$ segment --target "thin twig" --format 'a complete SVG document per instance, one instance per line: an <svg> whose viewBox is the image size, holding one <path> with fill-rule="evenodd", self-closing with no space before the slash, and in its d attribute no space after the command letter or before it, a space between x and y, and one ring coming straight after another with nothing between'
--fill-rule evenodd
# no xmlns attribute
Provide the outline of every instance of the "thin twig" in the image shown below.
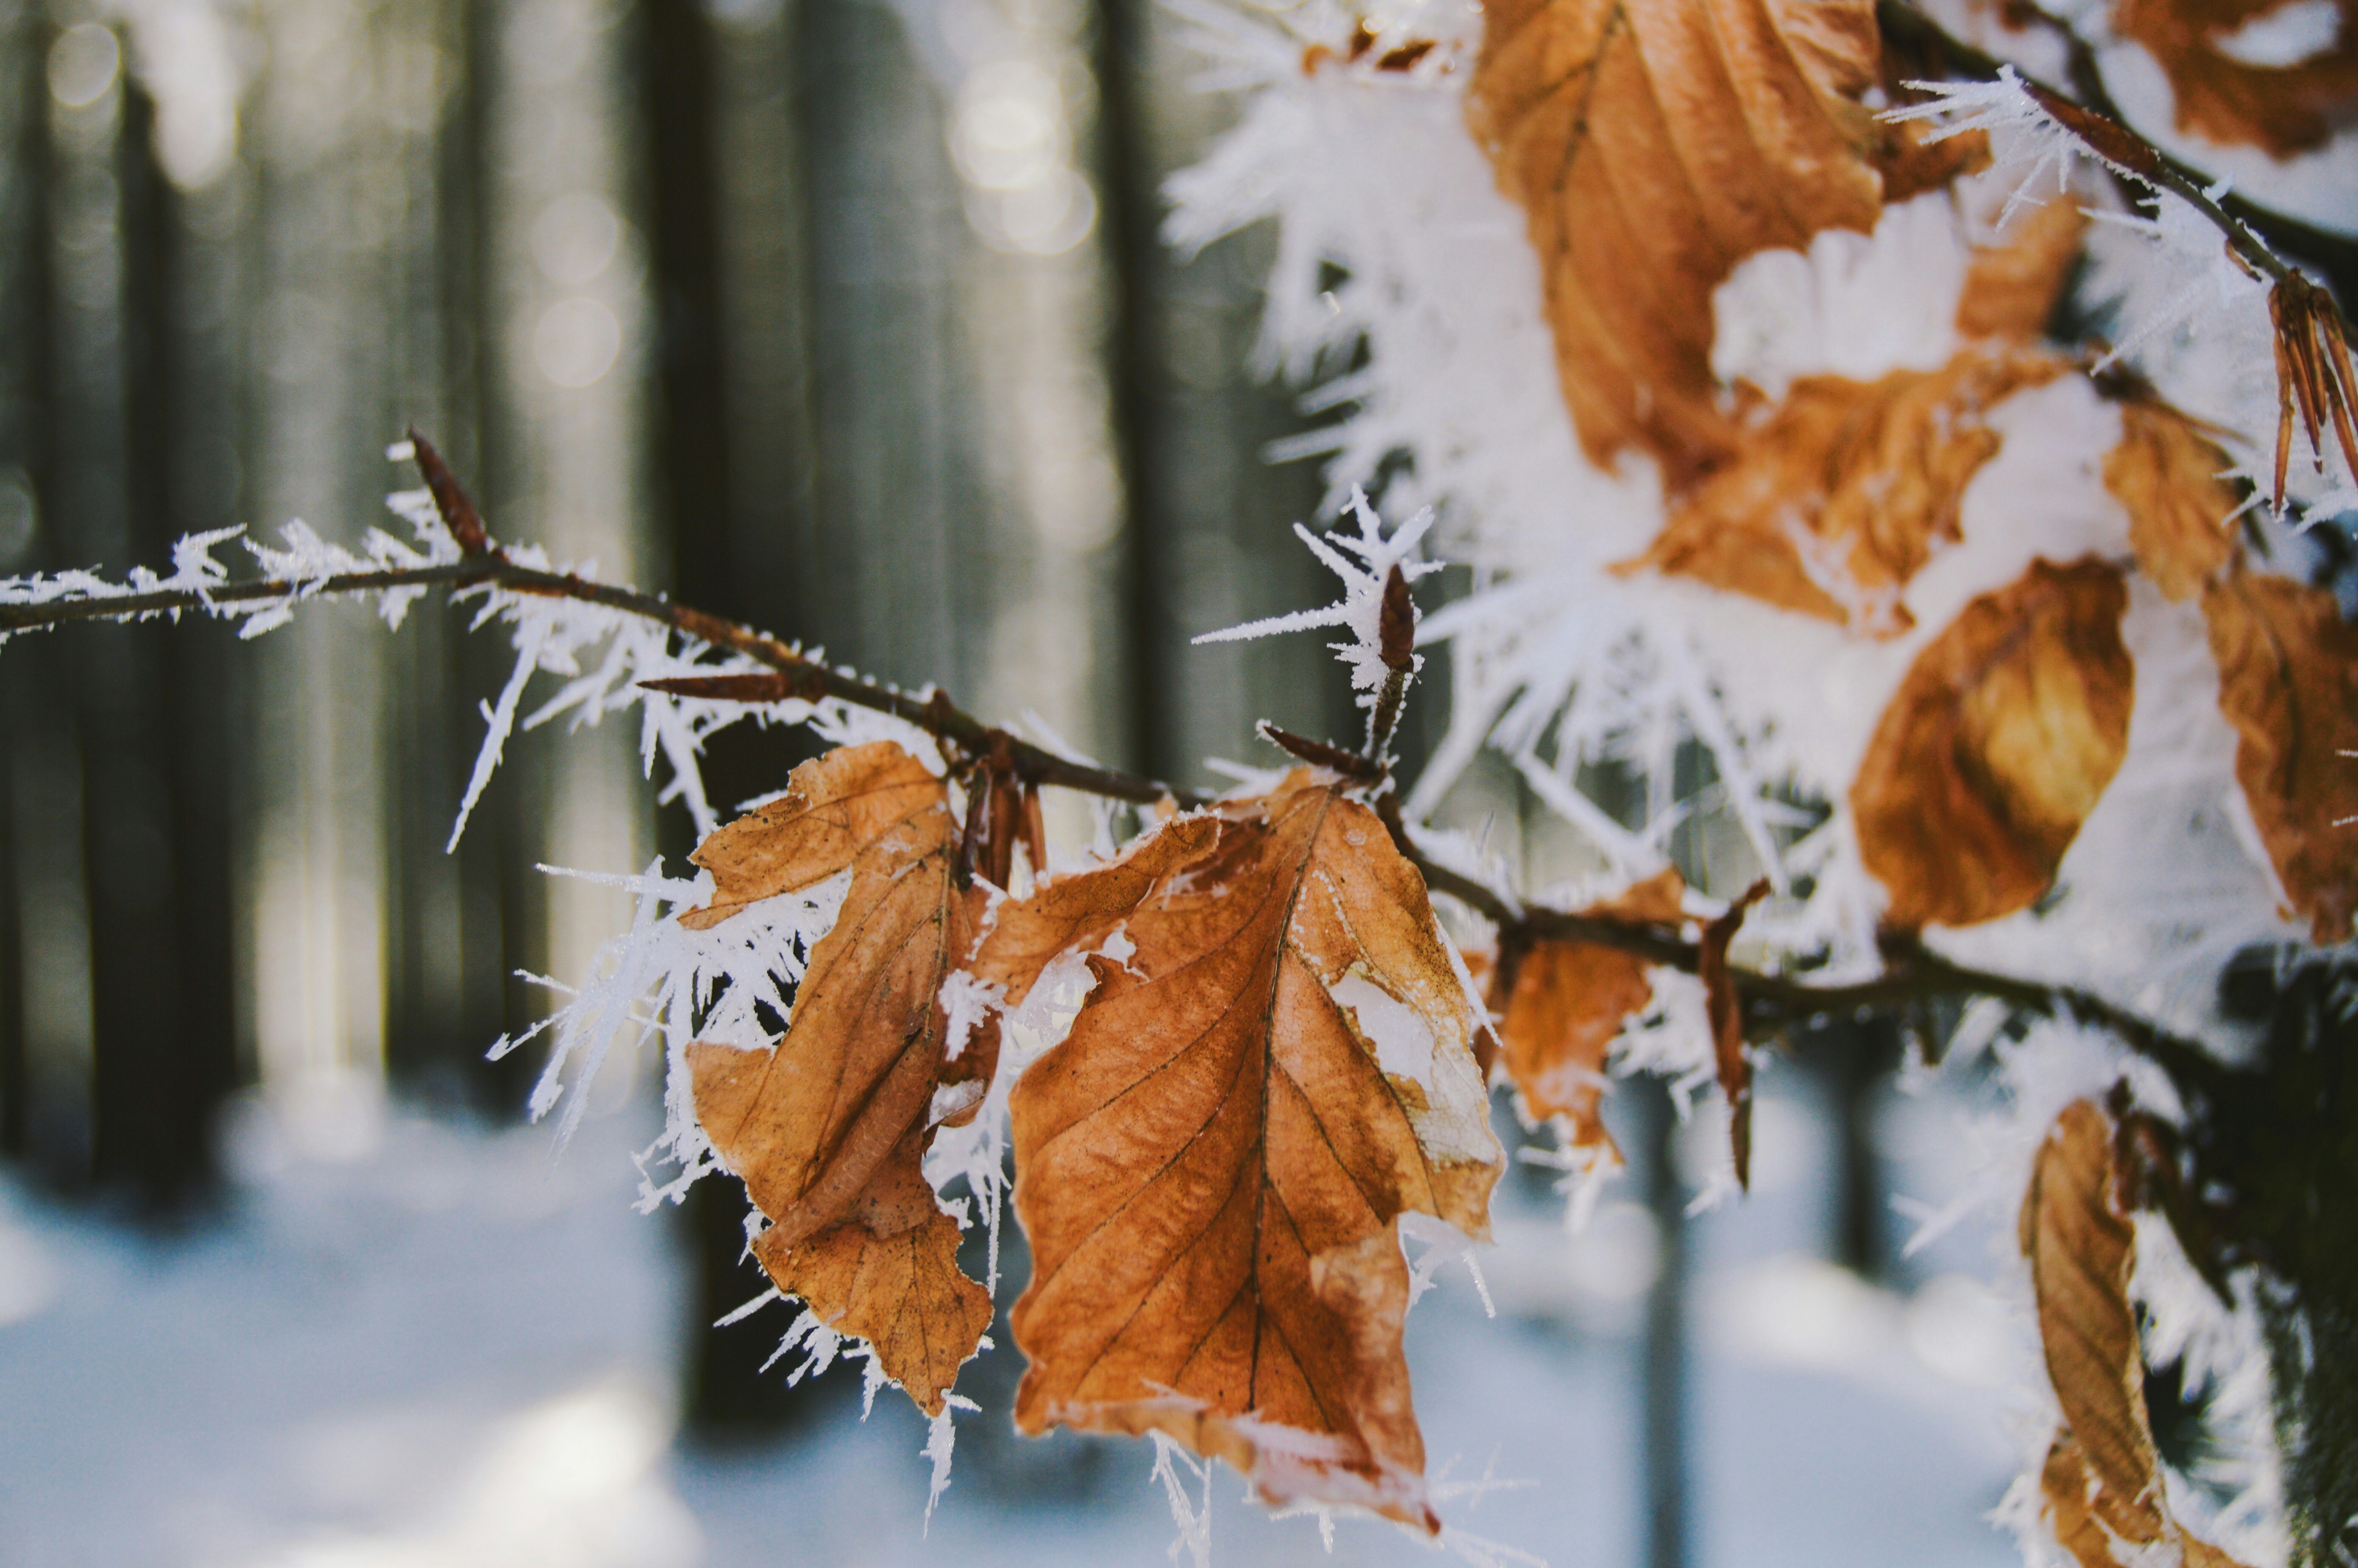
<svg viewBox="0 0 2358 1568"><path fill-rule="evenodd" d="M281 600L342 597L414 587L497 588L515 593L590 602L669 626L687 636L764 664L781 676L769 700L832 698L903 719L970 757L989 754L1003 736L1015 776L1027 784L1057 785L1148 806L1169 797L1185 807L1205 804L1205 798L1132 773L1080 764L985 725L936 693L922 697L824 665L773 637L653 594L519 564L495 553L442 565L339 574L317 579L254 579L199 589L163 589L131 595L62 599L35 604L0 604L0 635L92 621L125 621L215 611L216 607Z"/></svg>
<svg viewBox="0 0 2358 1568"><path fill-rule="evenodd" d="M2101 1026L2169 1073L2183 1087L2208 1094L2222 1082L2223 1070L2203 1047L2086 990L2007 976L1953 963L1931 951L1911 936L1886 935L1883 971L1869 980L1823 986L1764 971L1729 968L1749 1033L1770 1033L1863 1009L1974 997L1989 997L2022 1010ZM1486 884L1434 862L1396 829L1403 852L1419 870L1432 891L1455 900L1498 928L1502 949L1523 950L1541 941L1585 943L1627 952L1689 975L1699 972L1702 946L1668 925L1629 922L1513 903Z"/></svg>
<svg viewBox="0 0 2358 1568"><path fill-rule="evenodd" d="M1074 762L966 714L937 689L921 697L829 667L767 634L649 593L517 564L486 542L481 551L456 563L343 574L306 581L263 579L116 597L63 599L38 604L0 605L0 634L96 620L136 620L273 600L352 596L411 587L481 588L592 603L663 624L708 645L736 653L768 666L773 676L730 675L647 683L679 695L765 702L832 698L901 719L1028 789L1046 784L1146 806L1168 801L1188 810L1211 804L1210 798L1136 773ZM1866 982L1820 987L1782 975L1730 968L1748 1029L1767 1033L1805 1024L1820 1015L1950 997L1988 996L2027 1011L2077 1019L2107 1029L2198 1093L2218 1083L2222 1070L2201 1046L2088 992L1952 964L1906 936L1887 942L1885 972ZM1613 948L1692 975L1701 965L1701 946L1669 925L1628 922L1531 905L1432 860L1412 842L1392 794L1385 792L1377 805L1398 846L1433 892L1455 900L1498 928L1502 950L1526 950L1540 940L1575 941ZM1314 748L1332 753L1337 773L1366 779L1379 770L1339 748Z"/></svg>
<svg viewBox="0 0 2358 1568"><path fill-rule="evenodd" d="M2296 274L2263 236L2321 262L2337 259L2345 265L2353 258L2351 243L2234 196L2213 197L2217 181L2165 152L2127 128L2104 85L2092 49L2060 21L2056 29L2065 37L2075 98L2015 67L2016 76L2041 107L2108 163L2184 200L2220 231L2238 257L2276 282ZM1955 71L1976 80L1997 81L2006 62L1950 34L1925 15L1898 0L1878 0L1877 21L1885 36L1939 58Z"/></svg>

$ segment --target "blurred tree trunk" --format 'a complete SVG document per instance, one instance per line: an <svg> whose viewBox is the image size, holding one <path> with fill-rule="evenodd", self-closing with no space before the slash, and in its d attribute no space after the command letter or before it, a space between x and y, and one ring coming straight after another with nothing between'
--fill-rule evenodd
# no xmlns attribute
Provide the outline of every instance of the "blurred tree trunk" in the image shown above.
<svg viewBox="0 0 2358 1568"><path fill-rule="evenodd" d="M803 295L787 248L800 233L799 170L784 16L776 11L730 36L715 27L708 9L689 0L648 0L640 12L639 95L646 150L643 179L654 313L653 431L658 528L669 549L673 584L681 600L730 618L795 634L800 608L793 548L810 525L797 504L813 484L808 443L795 440L809 415L792 366L801 350ZM706 1442L757 1435L801 1423L819 1408L808 1393L789 1393L783 1367L763 1373L783 1327L771 1314L719 1329L718 1321L769 1288L746 1249L746 1197L736 1183L716 1178L691 1189L681 1221L691 1262L684 1332L685 1400L690 1427ZM717 736L703 770L709 798L721 806L773 789L806 749L794 733L745 726ZM660 847L676 864L694 845L684 813L671 812L663 820ZM730 265L752 247L773 248L773 265L755 271ZM756 473L771 482L754 490L740 478Z"/></svg>
<svg viewBox="0 0 2358 1568"><path fill-rule="evenodd" d="M1314 475L1266 470L1256 449L1295 424L1281 395L1248 388L1239 368L1259 302L1252 264L1226 245L1195 265L1171 263L1152 237L1160 170L1191 156L1204 125L1167 68L1151 95L1055 91L1070 155L1098 174L1103 232L1039 244L989 229L993 191L951 157L965 104L1012 83L1088 81L1091 14L953 0L959 11L846 3L710 9L660 0L643 8L640 61L655 339L657 506L680 598L826 648L830 658L908 685L937 680L996 719L1033 711L1086 750L1134 760L1153 735L1152 763L1195 778L1201 751L1242 752L1254 713L1345 734L1352 721L1323 648L1271 646L1207 657L1184 651L1193 631L1328 597L1283 527L1315 506ZM740 1424L778 1407L742 1390L782 1325L764 1316L716 1335L704 1326L757 1292L734 1192L694 1203L689 1231L702 1259L692 1332L693 1409L705 1422ZM777 788L808 740L750 728L717 741L706 775L718 806ZM1164 163L1141 174L1127 159L1152 138ZM1138 676L1143 637L1152 640L1161 683ZM1086 823L1086 806L1057 801L1070 832ZM665 849L688 848L669 821Z"/></svg>
<svg viewBox="0 0 2358 1568"><path fill-rule="evenodd" d="M175 1214L201 1200L211 1182L213 1115L236 1076L227 848L233 830L227 741L234 703L218 635L157 624L95 627L26 647L8 671L10 888L6 1142L49 1179L70 1187L93 1180L151 1216ZM27 6L13 12L7 58L21 68L9 85L8 297L22 315L8 335L9 404L0 489L17 524L13 566L101 565L111 572L164 557L179 532L217 524L228 509L202 449L234 406L224 394L217 317L205 317L207 274L187 231L189 213L156 162L153 104L124 70L114 34L88 22L60 32Z"/></svg>
<svg viewBox="0 0 2358 1568"><path fill-rule="evenodd" d="M505 1119L518 1113L535 1068L521 1055L488 1062L485 1044L541 1017L547 1001L513 976L546 961L536 922L541 917L526 787L497 789L482 801L456 850L445 850L482 730L472 697L498 688L513 655L497 639L468 636L462 616L423 602L393 640L392 744L407 784L390 803L388 862L394 914L387 929L385 1059L395 1083L428 1105ZM428 81L413 81L395 142L411 234L390 264L403 329L392 335L387 439L407 423L426 432L481 495L502 465L495 349L500 333L491 240L497 222L488 98L498 90L496 36L505 9L462 0L426 0L407 8L396 47L430 64ZM536 775L536 747L518 747L511 785L528 786ZM413 482L401 469L386 469L390 485Z"/></svg>
<svg viewBox="0 0 2358 1568"><path fill-rule="evenodd" d="M93 628L81 650L85 841L89 869L94 1069L93 1173L102 1184L125 1183L151 1207L176 1208L200 1199L212 1182L214 1113L237 1079L230 850L233 839L232 736L238 708L226 629L157 623ZM75 391L89 398L89 446L72 454L81 463L111 465L119 481L87 481L84 557L114 568L168 559L175 538L227 521L234 502L218 480L233 442L234 378L206 307L224 295L223 264L191 233L189 206L157 167L154 103L126 77L114 156L121 276L113 388L94 364ZM116 419L100 413L102 400L121 404Z"/></svg>
<svg viewBox="0 0 2358 1568"><path fill-rule="evenodd" d="M38 5L11 0L0 8L0 576L47 564L37 490L46 368L48 271L45 252L47 33ZM43 1073L33 1054L43 1044L27 988L27 944L42 915L33 795L35 760L54 725L36 666L46 663L40 639L19 638L0 661L0 723L11 739L0 778L0 1157L22 1160L33 1153L43 1110L33 1099Z"/></svg>
<svg viewBox="0 0 2358 1568"><path fill-rule="evenodd" d="M1203 759L1216 754L1270 767L1283 759L1250 738L1257 719L1355 745L1360 724L1335 661L1317 637L1195 648L1189 639L1204 632L1333 600L1336 585L1290 535L1291 523L1332 525L1318 511L1323 489L1313 463L1271 468L1264 449L1304 426L1284 389L1257 384L1249 369L1273 237L1264 226L1217 242L1192 259L1173 254L1160 241L1165 178L1194 161L1233 115L1230 104L1191 89L1192 62L1178 35L1184 23L1155 0L1099 0L1098 62L1101 155L1117 324L1112 335L1112 370L1130 513L1130 557L1125 609L1135 675L1128 760L1174 783L1204 784Z"/></svg>

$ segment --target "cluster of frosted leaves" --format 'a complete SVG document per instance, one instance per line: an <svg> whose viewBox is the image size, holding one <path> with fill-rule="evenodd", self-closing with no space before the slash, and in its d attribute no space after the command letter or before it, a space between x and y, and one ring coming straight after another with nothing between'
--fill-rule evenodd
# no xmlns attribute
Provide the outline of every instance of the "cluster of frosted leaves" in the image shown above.
<svg viewBox="0 0 2358 1568"><path fill-rule="evenodd" d="M1476 1048L1487 1022L1414 871L1373 808L1334 776L1299 769L1262 793L1162 820L1112 859L1005 896L969 873L949 784L893 741L841 747L796 770L784 795L708 837L694 858L711 876L708 902L672 917L683 932L719 934L840 878L840 909L808 950L777 1039L700 1039L684 1047L696 1122L719 1164L743 1180L760 1216L751 1249L773 1281L831 1334L864 1342L875 1368L938 1420L991 1317L989 1292L958 1266L959 1223L924 1175L930 1148L981 1114L1009 1117L1015 1206L1034 1265L1011 1322L1027 1367L1014 1409L1019 1427L1163 1435L1238 1468L1271 1503L1355 1508L1436 1531L1401 1336L1412 1288L1397 1223L1422 1214L1480 1238L1501 1162ZM1034 998L1078 976L1062 1037L1002 1082L1001 1032Z"/></svg>
<svg viewBox="0 0 2358 1568"><path fill-rule="evenodd" d="M1335 495L1384 480L1387 506L1438 508L1437 546L1475 564L1477 591L1426 622L1424 639L1453 643L1452 730L1406 805L1412 825L1444 813L1474 756L1489 748L1593 849L1599 874L1561 891L1569 908L1669 933L1711 904L1665 872L1667 832L1695 808L1725 811L1770 888L1743 932L1770 960L1869 975L1892 932L1981 964L2086 987L2190 1030L2206 1027L2220 966L2248 943L2347 943L2358 902L2358 645L2301 531L2358 505L2337 430L2351 396L2327 331L2290 332L2287 296L2238 266L2200 213L2075 133L2015 80L1917 90L1863 0L1515 0L1191 13L1225 82L1249 93L1236 131L1174 185L1174 237L1192 245L1262 218L1278 223L1263 357L1314 386L1304 407L1332 416L1287 449L1325 455ZM1714 1003L1616 946L1563 940L1476 958L1525 1112L1557 1122L1574 1167L1612 1163L1597 1101L1612 1072L1650 1065L1747 1090ZM2325 8L2116 0L2112 33L2142 43L2175 85L2178 122L2201 137L2358 168L2346 125L2352 13L2295 63L2254 65L2249 28ZM2085 1505L2039 1527L2087 1563L2092 1542L2200 1559L2202 1538L2158 1508L2149 1438L2100 1452L2082 1425L2136 1429L2143 1414L2090 1406L2077 1391L2040 1495ZM1583 793L1597 762L1626 763L1651 784L1639 821ZM1711 753L1714 799L1670 798L1671 758L1688 737ZM2115 342L2056 341L2050 326L2094 314ZM2050 1354L2054 1382L2086 1383L2095 1361Z"/></svg>
<svg viewBox="0 0 2358 1568"><path fill-rule="evenodd" d="M1264 215L1280 222L1264 352L1295 375L1336 374L1306 406L1347 412L1289 446L1328 453L1336 494L1382 477L1399 510L1437 503L1440 547L1475 564L1480 591L1427 623L1455 645L1452 731L1409 802L1412 819L1434 812L1480 748L1500 750L1595 849L1609 891L1660 870L1664 833L1696 805L1655 795L1635 826L1580 793L1588 764L1612 759L1656 776L1685 736L1712 752L1717 798L1775 891L1752 934L1841 973L1872 969L1879 925L1924 930L1962 955L2033 970L2061 948L2035 933L2128 916L2094 983L2129 999L2166 969L2167 1005L2192 1016L2223 954L2296 931L2340 941L2358 862L2330 826L2358 805L2326 761L2346 745L2331 601L2302 581L2317 554L2247 492L2268 476L2279 422L2268 297L2174 197L2132 211L2082 174L2099 162L2013 82L1943 92L1898 121L1866 107L1917 99L1882 52L1871 7L1744 0L1548 0L1468 13L1435 3L1260 16L1191 9L1225 81L1251 92L1237 132L1174 185L1174 236L1191 245ZM2085 305L2116 304L2129 377L2089 374L2089 352L2042 335L2076 276ZM2349 493L2338 452L2320 450L2290 488L2325 516ZM2130 823L2164 820L2201 843L2169 863L2125 853Z"/></svg>
<svg viewBox="0 0 2358 1568"><path fill-rule="evenodd" d="M1542 0L1489 10L1466 101L1475 130L1530 222L1569 412L1592 455L1643 449L1669 478L1665 524L1645 552L1617 569L1677 577L1838 625L1856 639L1896 639L1919 629L1906 590L1942 552L1963 545L1963 496L2006 441L1991 416L2005 402L2078 373L2071 358L2039 341L2081 244L2078 213L2058 203L1975 256L1954 307L1957 345L1942 364L1893 369L1873 379L1823 373L1795 378L1777 395L1713 381L1710 297L1742 260L1837 227L1871 228L1901 170L1860 97L1879 75L1873 8L1767 0ZM2126 550L2031 553L2014 579L1974 596L1916 646L1844 792L1865 868L1886 892L1885 922L1904 928L1974 926L2028 909L2053 887L2065 854L2127 756L2136 672L2121 630L2135 574L2169 600L2198 602L2218 670L2220 711L2237 735L2236 779L2287 904L2322 943L2348 940L2358 888L2358 840L2331 826L2358 811L2358 772L2331 764L2358 739L2349 685L2357 649L2330 593L2256 570L2229 524L2244 508L2224 475L2234 465L2208 430L2154 395L2120 395L2118 439L2101 465L2104 487L2126 518Z"/></svg>

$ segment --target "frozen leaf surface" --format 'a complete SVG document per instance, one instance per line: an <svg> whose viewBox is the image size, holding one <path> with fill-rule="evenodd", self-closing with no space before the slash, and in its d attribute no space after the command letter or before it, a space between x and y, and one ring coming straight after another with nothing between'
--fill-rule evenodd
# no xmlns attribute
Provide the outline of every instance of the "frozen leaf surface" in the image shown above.
<svg viewBox="0 0 2358 1568"><path fill-rule="evenodd" d="M2027 348L1967 349L1937 372L1897 370L1869 384L1827 374L1799 379L1781 404L1740 432L1734 460L1696 488L1639 563L1872 633L1893 635L1913 623L1898 594L1937 547L1958 540L1963 489L2002 444L1984 416L2003 398L2061 374L2061 362Z"/></svg>
<svg viewBox="0 0 2358 1568"><path fill-rule="evenodd" d="M1647 1007L1653 990L1643 957L1602 944L1552 940L1534 944L1512 968L1512 987L1499 1001L1504 1061L1531 1119L1564 1117L1571 1148L1603 1152L1617 1164L1619 1156L1599 1116L1608 1054L1628 1016ZM1669 869L1582 913L1589 916L1678 927L1683 882L1675 869Z"/></svg>
<svg viewBox="0 0 2358 1568"><path fill-rule="evenodd" d="M1693 474L1737 444L1729 418L1717 406L1708 361L1714 334L1712 291L1743 258L1764 249L1801 246L1827 227L1872 230L1885 193L1875 158L1885 138L1858 97L1876 82L1879 44L1872 4L1849 0L1500 0L1486 8L1485 34L1467 99L1470 120L1506 193L1523 208L1540 263L1563 392L1585 448L1600 463L1631 446L1657 453L1673 475Z"/></svg>
<svg viewBox="0 0 2358 1568"><path fill-rule="evenodd" d="M2071 200L2055 199L2032 209L1999 242L1977 249L1969 266L1958 307L1956 323L1960 334L1969 337L2029 340L2042 335L2071 276L2089 224L2084 213Z"/></svg>
<svg viewBox="0 0 2358 1568"><path fill-rule="evenodd" d="M1120 859L1004 907L974 967L1018 1002L1057 954L1087 949L1096 983L1065 1040L1029 1069L1011 1095L1017 1207L1036 1266L1011 1321L1029 1364L1017 1397L1018 1425L1169 1435L1249 1475L1267 1500L1358 1506L1434 1530L1401 1338L1410 1280L1393 1221L1417 1211L1486 1236L1488 1195L1502 1165L1470 1039L1480 1022L1444 946L1422 882L1373 812L1305 769L1268 795L1171 820Z"/></svg>
<svg viewBox="0 0 2358 1568"><path fill-rule="evenodd" d="M769 1224L753 1240L753 1252L781 1290L801 1297L830 1329L869 1341L882 1368L934 1416L990 1320L990 1296L957 1267L958 1229L920 1173L935 1125L976 1106L997 1059L996 1026L986 1022L950 1061L941 990L946 975L973 947L986 894L958 882L957 828L942 782L892 741L842 748L795 770L784 798L713 834L694 858L714 874L718 892L709 908L682 915L684 925L710 925L759 898L803 889L849 869L850 881L835 927L814 946L784 1037L772 1048L750 1052L710 1043L688 1047L697 1115L724 1165L740 1176Z"/></svg>
<svg viewBox="0 0 2358 1568"><path fill-rule="evenodd" d="M2331 43L2302 59L2280 64L2250 63L2223 46L2249 24L2284 9L2295 0L2115 0L2111 23L2116 34L2143 45L2159 62L2170 81L2178 129L2220 144L2257 146L2280 159L2320 146L2352 117L2353 101L2358 101L2358 2L2337 0L2338 21Z"/></svg>
<svg viewBox="0 0 2358 1568"><path fill-rule="evenodd" d="M2130 541L2141 570L2173 601L2195 597L2236 552L2228 520L2240 509L2234 488L2222 476L2233 467L2228 456L2186 416L2165 406L2140 398L2121 406L2122 439L2104 460L2104 483L2128 513Z"/></svg>
<svg viewBox="0 0 2358 1568"><path fill-rule="evenodd" d="M2119 633L2127 594L2119 570L2088 557L2061 567L2039 558L2013 585L1975 599L1919 654L1878 723L1850 794L1866 866L1890 893L1887 920L1902 928L1976 924L2028 907L2050 886L2062 856L2125 758L2135 671Z"/></svg>
<svg viewBox="0 0 2358 1568"><path fill-rule="evenodd" d="M2344 621L2331 593L2274 576L2239 573L2211 584L2201 600L2221 677L2221 707L2237 733L2236 773L2255 821L2293 911L2311 921L2313 938L2324 944L2349 940L2358 905L2358 832L2347 821L2358 813L2358 631Z"/></svg>

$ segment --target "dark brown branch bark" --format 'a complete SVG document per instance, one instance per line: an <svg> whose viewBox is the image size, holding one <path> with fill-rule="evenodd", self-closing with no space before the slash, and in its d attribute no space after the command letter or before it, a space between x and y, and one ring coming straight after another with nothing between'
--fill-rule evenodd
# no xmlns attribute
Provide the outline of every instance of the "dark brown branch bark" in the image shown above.
<svg viewBox="0 0 2358 1568"><path fill-rule="evenodd" d="M576 600L640 617L768 666L772 676L722 675L648 683L675 695L748 701L831 698L901 718L952 749L953 761L1010 777L1025 789L1054 785L1138 804L1198 807L1210 800L1144 776L1072 762L980 721L937 689L922 697L824 665L773 637L653 594L517 564L490 542L477 521L466 560L430 567L343 574L306 582L264 579L124 596L0 606L0 634L94 620L130 620L287 598L347 596L408 587L494 587L515 593ZM1884 972L1868 981L1827 987L1763 971L1731 969L1748 1030L1772 1033L1848 1010L1920 1003L1940 998L1991 997L2028 1011L2076 1019L2110 1031L2195 1093L2209 1095L2223 1071L2201 1046L2088 992L1953 965L1910 936L1895 935L1886 940ZM1606 946L1693 975L1700 966L1702 947L1671 926L1623 922L1530 905L1435 862L1413 844L1393 795L1377 804L1397 843L1433 892L1455 900L1498 928L1502 951L1521 951L1544 939ZM1316 762L1330 752L1339 773L1367 781L1378 770L1353 753L1288 737L1289 748ZM465 496L452 481L433 486L438 503L449 492L454 508ZM440 468L429 444L420 439L421 467Z"/></svg>
<svg viewBox="0 0 2358 1568"><path fill-rule="evenodd" d="M1888 933L1884 941L1885 968L1871 980L1823 986L1762 971L1731 968L1748 1033L1775 1033L1855 1010L1918 1004L1943 998L1990 997L2027 1011L2071 1019L2106 1029L2162 1067L2185 1088L2208 1095L2223 1081L2223 1069L2203 1047L2088 991L1959 966L1931 951L1913 936ZM1543 941L1588 943L1630 953L1691 975L1698 972L1702 947L1670 926L1626 922L1510 903L1486 884L1434 863L1407 841L1394 816L1389 816L1408 857L1417 865L1432 891L1456 900L1499 929L1502 949Z"/></svg>
<svg viewBox="0 0 2358 1568"><path fill-rule="evenodd" d="M2166 153L2129 130L2105 89L2093 54L2083 39L2060 21L2053 24L2069 51L2072 93L2067 93L2017 69L2015 73L2039 105L2105 160L2188 202L2222 233L2238 258L2277 283L2295 272L2277 253L2268 241L2336 268L2358 263L2358 244L2232 195L2215 199L2209 191L2218 182ZM1877 0L1878 24L1886 38L1938 59L1963 77L1996 81L2005 61L1950 34L1923 14L1898 0Z"/></svg>
<svg viewBox="0 0 2358 1568"><path fill-rule="evenodd" d="M495 551L458 562L430 567L349 573L311 580L254 579L210 588L0 606L0 635L91 621L124 621L211 611L215 607L303 597L341 597L411 587L496 587L514 592L593 603L661 623L713 646L740 654L778 671L779 679L763 700L837 698L914 722L968 757L989 754L1002 735L936 694L923 697L825 665L779 640L653 594L517 564ZM1054 784L1150 806L1167 797L1184 805L1201 804L1200 797L1128 773L1079 764L1011 736L1005 737L1015 777L1033 784Z"/></svg>

